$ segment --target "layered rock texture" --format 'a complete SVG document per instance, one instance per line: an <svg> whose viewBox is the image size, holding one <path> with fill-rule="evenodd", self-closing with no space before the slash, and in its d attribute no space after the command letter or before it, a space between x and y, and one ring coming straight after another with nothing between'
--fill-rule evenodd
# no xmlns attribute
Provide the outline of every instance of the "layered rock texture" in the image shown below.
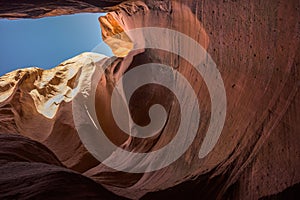
<svg viewBox="0 0 300 200"><path fill-rule="evenodd" d="M201 117L197 134L188 150L176 161L167 167L153 172L141 173L129 173L113 170L99 162L83 145L75 127L72 103L78 92L89 94L87 77L91 77L95 70L100 70L111 59L97 53L85 53L68 60L51 70L44 70L36 68L21 69L7 74L0 78L0 134L0 160L1 166L0 197L6 199L52 198L81 199L87 198L106 199L128 198L133 199L263 199L296 199L299 194L300 172L300 91L300 47L300 2L296 0L258 1L167 1L145 0L143 1L50 1L33 4L26 1L16 1L12 3L1 1L0 17L13 18L27 17L32 18L81 12L91 12L110 11L107 15L99 19L102 30L102 37L111 48L116 56L98 83L91 83L97 86L95 98L97 117L107 136L114 143L128 150L148 153L167 145L173 138L180 122L180 112L177 100L169 91L156 85L148 85L136 91L129 105L133 120L138 124L146 126L149 122L148 110L151 105L158 103L164 106L168 114L168 118L164 128L154 138L142 139L126 135L114 122L110 104L113 89L120 77L131 69L146 63L160 63L168 65L188 79L198 97ZM173 53L155 49L142 49L131 51L134 46L142 46L146 39L142 31L136 35L125 34L121 32L145 27L169 28L185 34L199 43L210 55L216 64L224 82L227 100L226 121L220 137L215 147L206 157L199 159L198 153L209 125L211 114L211 102L206 83L193 67L184 59ZM174 46L179 42L167 37L162 40ZM150 37L161 41L161 35L154 35ZM130 162L132 158L126 158L125 162ZM197 57L197 52L190 53ZM111 37L117 33L119 37Z"/></svg>

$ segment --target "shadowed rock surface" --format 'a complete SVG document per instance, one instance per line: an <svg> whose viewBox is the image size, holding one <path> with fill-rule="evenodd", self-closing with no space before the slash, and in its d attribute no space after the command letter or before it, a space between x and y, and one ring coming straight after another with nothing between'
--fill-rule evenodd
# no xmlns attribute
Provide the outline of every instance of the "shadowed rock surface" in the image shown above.
<svg viewBox="0 0 300 200"><path fill-rule="evenodd" d="M53 153L42 144L19 135L5 134L0 134L0 168L1 172L0 177L0 198L9 200L14 199L122 199L108 191L88 178L63 167L60 162Z"/></svg>
<svg viewBox="0 0 300 200"><path fill-rule="evenodd" d="M1 2L1 17L40 17L81 12L111 11L108 15L99 19L102 30L102 36L118 58L106 71L105 77L99 82L96 98L96 107L98 118L106 127L106 133L113 142L125 148L143 152L149 152L160 148L168 143L173 137L180 122L178 116L179 106L174 97L163 89L155 86L146 86L143 91L137 91L131 102L130 108L134 119L140 124L148 124L147 108L154 103L163 104L169 115L167 124L159 136L149 139L141 139L125 136L122 131L115 126L109 106L113 86L120 77L130 69L145 63L154 62L167 64L177 70L187 78L198 96L201 112L200 128L192 145L181 158L168 167L154 172L139 174L117 172L99 163L83 146L74 127L72 112L72 101L75 89L85 86L84 78L92 73L92 69L99 69L109 59L93 53L86 53L69 60L52 70L44 70L33 68L13 72L0 78L0 133L17 133L41 142L49 148L66 167L82 173L118 195L130 198L157 199L171 198L176 199L260 199L277 199L294 198L300 181L300 136L300 72L299 68L300 58L300 2L295 0L289 1L280 0L259 2L237 1L164 1L147 0L126 2L118 5L119 1L84 1L64 2L58 1L34 5L21 0L13 4ZM227 98L227 114L224 128L216 146L210 154L202 159L198 159L198 153L209 124L211 109L210 97L206 85L201 77L186 60L164 51L144 49L128 53L132 45L142 43L144 39L143 34L132 36L123 35L117 40L109 38L114 34L140 27L159 27L168 28L184 33L198 42L211 56L218 67L224 82ZM30 170L25 166L16 173L15 178L22 177L22 171ZM174 45L178 42L164 37L166 42ZM4 165L3 171L9 171L9 163ZM159 35L152 35L154 39L161 39ZM8 183L9 175L2 183ZM38 163L37 168L44 170ZM196 56L196 52L191 53Z"/></svg>
<svg viewBox="0 0 300 200"><path fill-rule="evenodd" d="M54 0L50 1L44 0L30 2L26 0L18 0L13 2L9 2L4 0L0 0L0 17L9 18L39 18L49 16L54 16L66 14L70 14L86 12L106 12L110 10L115 6L124 1L121 0L103 0L99 1L95 0L86 0L82 1L74 0L60 0L56 1Z"/></svg>

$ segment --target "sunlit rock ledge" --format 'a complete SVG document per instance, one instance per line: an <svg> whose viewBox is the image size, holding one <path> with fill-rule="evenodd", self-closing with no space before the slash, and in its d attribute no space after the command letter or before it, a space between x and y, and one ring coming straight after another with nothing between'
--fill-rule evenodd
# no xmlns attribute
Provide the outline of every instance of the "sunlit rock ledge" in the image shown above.
<svg viewBox="0 0 300 200"><path fill-rule="evenodd" d="M94 67L86 67L85 70L81 70L83 66L87 66L89 65L94 66L97 64L94 64L107 56L95 53L84 53L65 61L53 69L48 70L32 67L18 70L8 73L0 78L0 104L3 104L16 93L19 88L28 93L34 102L35 107L38 113L39 113L47 118L52 119L55 115L61 102L70 102L74 97L77 94L79 85L75 85L76 78L80 73L80 76L85 77L94 72L89 70L94 70ZM83 81L79 77L79 82Z"/></svg>

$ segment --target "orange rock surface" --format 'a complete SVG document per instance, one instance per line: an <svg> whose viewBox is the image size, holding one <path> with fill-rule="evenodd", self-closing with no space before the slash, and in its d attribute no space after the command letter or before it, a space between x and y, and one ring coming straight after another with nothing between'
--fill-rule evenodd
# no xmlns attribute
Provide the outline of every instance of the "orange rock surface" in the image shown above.
<svg viewBox="0 0 300 200"><path fill-rule="evenodd" d="M201 114L201 119L196 137L191 146L179 159L170 166L154 172L136 174L116 171L104 166L89 153L82 143L75 128L72 113L72 101L79 89L87 84L84 80L95 69L101 68L108 58L95 53L85 53L68 60L51 70L32 68L12 72L0 78L0 133L19 134L37 141L33 145L36 149L41 143L51 150L57 157L50 152L37 154L47 166L38 165L37 168L43 170L52 165L64 166L94 180L91 184L97 183L116 195L132 199L163 199L167 198L180 199L227 199L292 198L299 194L300 172L300 136L300 73L299 69L300 57L299 39L300 31L300 1L285 1L281 0L260 2L232 1L169 1L146 0L125 2L113 1L79 1L69 2L64 5L59 1L40 5L29 4L21 1L12 9L8 3L1 3L0 17L28 17L32 18L89 11L89 12L110 11L106 16L100 18L103 38L118 58L106 71L98 85L95 100L98 119L103 125L107 135L113 142L126 148L148 153L160 148L172 140L180 122L179 113L179 106L174 96L162 88L152 85L136 92L131 102L130 109L133 119L140 124L147 124L149 120L147 108L156 103L162 104L169 114L167 123L158 136L148 139L139 139L126 135L115 125L109 105L113 88L119 78L131 69L142 64L152 62L165 64L172 67L188 79L198 97ZM134 36L123 34L117 39L110 37L114 34L142 27L160 27L172 29L185 34L197 41L211 56L222 76L226 92L227 102L226 121L220 137L214 149L203 159L198 159L198 153L208 127L211 113L211 102L207 87L202 78L186 60L168 52L157 50L142 49L138 51L130 51L134 45L142 43L145 39L142 33ZM21 168L15 167L15 172L8 167L16 162L11 154L2 154L2 148L7 152L18 151L24 147L11 146L1 137L4 146L0 148L0 159L7 163L1 168L8 173L17 172L14 179L6 178L0 180L1 184L5 184L5 189L0 189L0 194L5 193L13 194L14 185L12 180L25 180L21 172L28 173L30 165ZM30 162L41 161L31 151ZM168 43L177 45L171 38L163 38ZM47 162L50 153L54 163ZM14 140L25 140L20 136L15 136ZM153 38L161 39L159 35L152 35Z"/></svg>

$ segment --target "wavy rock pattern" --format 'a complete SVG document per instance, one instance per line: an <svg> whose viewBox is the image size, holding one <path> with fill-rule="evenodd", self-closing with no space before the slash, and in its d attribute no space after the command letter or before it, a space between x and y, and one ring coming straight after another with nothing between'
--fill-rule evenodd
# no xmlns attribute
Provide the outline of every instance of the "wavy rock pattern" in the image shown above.
<svg viewBox="0 0 300 200"><path fill-rule="evenodd" d="M0 198L3 199L122 199L108 191L88 178L65 168L62 165L54 154L42 144L19 135L5 134L0 134L0 142L1 146L0 153L0 169L2 173L0 175L1 184L0 191ZM79 191L76 193L73 191Z"/></svg>
<svg viewBox="0 0 300 200"><path fill-rule="evenodd" d="M299 142L300 96L299 90L300 73L299 69L300 57L299 39L300 31L299 1L266 1L262 2L228 1L205 2L192 0L184 1L166 1L147 0L125 2L117 6L118 2L112 2L108 5L103 0L96 4L92 2L76 1L64 5L59 1L40 6L21 2L13 9L3 2L0 17L38 17L79 12L78 6L83 5L96 12L108 9L110 14L99 19L103 33L103 37L119 58L106 71L98 86L96 98L96 107L99 121L103 121L108 137L114 142L126 148L144 152L149 152L164 146L170 141L178 126L178 105L173 95L163 98L168 92L156 86L148 86L142 91L137 92L130 107L134 119L140 124L146 124L149 120L145 113L151 104L158 103L163 104L169 114L169 119L165 129L160 133L160 137L145 140L124 136L123 132L115 127L109 105L112 89L118 79L129 70L143 63L156 62L166 64L176 69L189 80L198 96L201 110L201 122L196 138L186 153L177 161L170 166L155 172L140 174L133 174L114 171L99 163L83 146L74 127L72 112L72 97L77 93L76 89L87 85L84 78L92 73L92 69L100 69L107 59L98 55L87 53L65 62L53 70L45 71L34 68L12 72L0 79L0 132L16 133L29 137L42 143L55 153L64 166L82 173L116 194L127 198L160 199L169 198L180 199L184 198L195 199L242 199L277 198L289 197L300 182ZM228 103L226 122L220 138L216 146L208 156L199 160L197 155L207 129L210 116L210 96L203 80L186 60L167 52L144 49L127 54L133 43L143 42L144 38L142 34L137 36L124 35L118 40L110 40L112 34L145 26L150 27L163 27L179 31L191 37L204 47L215 61L224 81ZM9 177L3 182L7 188L12 186ZM15 177L21 180L22 171L30 170L25 167ZM167 42L176 45L176 41L165 38ZM153 38L161 39L155 34ZM13 159L9 154L5 157ZM3 167L8 173L8 167ZM44 168L39 165L38 170Z"/></svg>

